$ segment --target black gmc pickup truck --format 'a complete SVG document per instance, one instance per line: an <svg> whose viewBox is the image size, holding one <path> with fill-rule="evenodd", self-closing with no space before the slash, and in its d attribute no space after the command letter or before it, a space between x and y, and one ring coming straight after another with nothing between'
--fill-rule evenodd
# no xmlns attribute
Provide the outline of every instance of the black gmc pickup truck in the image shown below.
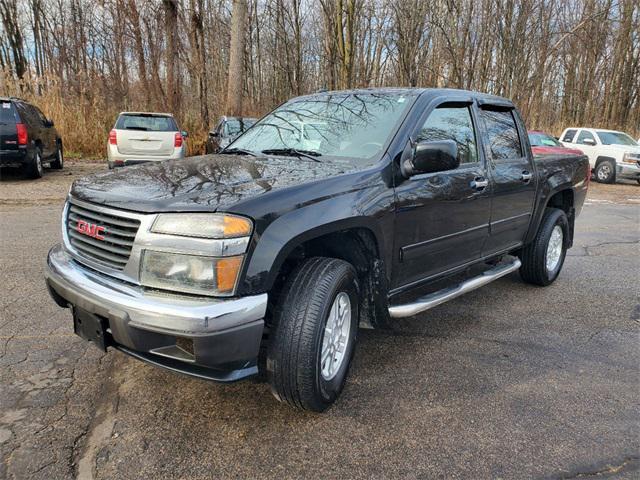
<svg viewBox="0 0 640 480"><path fill-rule="evenodd" d="M319 93L290 100L263 118L219 154L137 166L82 178L73 184L62 216L63 243L50 249L46 279L51 296L62 307L72 308L75 333L104 349L111 347L144 361L193 376L218 381L232 381L262 373L277 398L297 408L322 411L333 403L343 388L356 343L358 327L389 328L395 319L417 314L519 269L523 281L545 287L557 278L573 239L574 223L587 193L590 174L587 157L568 155L533 158L522 118L510 100L473 92L441 89L373 89Z"/></svg>

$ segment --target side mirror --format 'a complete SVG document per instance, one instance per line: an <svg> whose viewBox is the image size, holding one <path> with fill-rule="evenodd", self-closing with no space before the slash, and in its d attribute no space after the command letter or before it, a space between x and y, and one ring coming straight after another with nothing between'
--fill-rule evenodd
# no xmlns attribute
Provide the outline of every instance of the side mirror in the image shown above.
<svg viewBox="0 0 640 480"><path fill-rule="evenodd" d="M53 125L55 125L53 120L48 120L50 119L46 120L45 125L45 126L50 128L55 126Z"/></svg>
<svg viewBox="0 0 640 480"><path fill-rule="evenodd" d="M410 176L425 173L431 173L456 169L460 164L457 153L457 143L451 140L444 140L440 141L422 141L415 144L411 158L405 161L403 167L403 171L406 176Z"/></svg>
<svg viewBox="0 0 640 480"><path fill-rule="evenodd" d="M596 143L594 139L590 138L585 138L583 141L584 144L594 146Z"/></svg>
<svg viewBox="0 0 640 480"><path fill-rule="evenodd" d="M209 136L213 138L217 138L219 137L219 133L215 131L210 131L209 134Z"/></svg>
<svg viewBox="0 0 640 480"><path fill-rule="evenodd" d="M188 132L184 131L181 131L181 134L183 138L187 138L188 136Z"/></svg>

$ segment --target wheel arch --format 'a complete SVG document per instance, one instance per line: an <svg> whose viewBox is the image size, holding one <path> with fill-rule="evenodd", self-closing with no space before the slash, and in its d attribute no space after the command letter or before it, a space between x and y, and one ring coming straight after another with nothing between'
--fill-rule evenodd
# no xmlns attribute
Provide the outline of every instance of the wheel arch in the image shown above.
<svg viewBox="0 0 640 480"><path fill-rule="evenodd" d="M249 259L244 274L244 284L240 286L238 294L249 294L258 291L268 291L272 307L278 300L279 293L289 272L302 260L315 256L336 258L349 262L356 269L361 290L360 317L372 326L382 326L388 317L387 293L388 289L387 266L384 260L384 241L380 227L372 218L364 216L348 217L341 218L309 228L304 228L309 218L307 213L307 221L296 228L288 214L281 218L287 223L275 221L260 237ZM282 233L281 226L286 224L292 234L284 241L280 240ZM278 244L280 248L271 248Z"/></svg>
<svg viewBox="0 0 640 480"><path fill-rule="evenodd" d="M572 248L575 218L575 193L571 181L554 181L554 177L551 177L547 186L548 190L545 194L535 215L527 235L525 244L530 243L534 238L541 224L545 211L549 208L557 208L563 210L567 216L569 223L569 228L570 232L568 240L568 248Z"/></svg>

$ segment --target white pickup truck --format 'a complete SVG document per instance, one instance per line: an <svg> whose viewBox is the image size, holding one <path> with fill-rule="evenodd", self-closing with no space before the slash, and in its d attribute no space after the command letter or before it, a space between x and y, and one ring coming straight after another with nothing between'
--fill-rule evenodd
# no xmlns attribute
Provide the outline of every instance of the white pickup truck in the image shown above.
<svg viewBox="0 0 640 480"><path fill-rule="evenodd" d="M586 128L566 128L560 137L561 142L565 147L578 148L589 158L589 162L597 181L603 183L613 183L620 178L632 179L640 183L640 145L628 135L622 132L610 130Z"/></svg>

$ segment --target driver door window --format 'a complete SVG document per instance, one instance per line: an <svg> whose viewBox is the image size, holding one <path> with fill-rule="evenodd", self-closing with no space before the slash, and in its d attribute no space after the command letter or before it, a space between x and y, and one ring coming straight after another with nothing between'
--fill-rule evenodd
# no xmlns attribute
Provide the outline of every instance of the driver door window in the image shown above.
<svg viewBox="0 0 640 480"><path fill-rule="evenodd" d="M470 112L468 106L458 107L443 106L435 109L429 116L422 127L418 135L417 141L434 141L451 140L456 142L458 150L458 157L461 164L475 163L478 162L478 153L473 124Z"/></svg>

